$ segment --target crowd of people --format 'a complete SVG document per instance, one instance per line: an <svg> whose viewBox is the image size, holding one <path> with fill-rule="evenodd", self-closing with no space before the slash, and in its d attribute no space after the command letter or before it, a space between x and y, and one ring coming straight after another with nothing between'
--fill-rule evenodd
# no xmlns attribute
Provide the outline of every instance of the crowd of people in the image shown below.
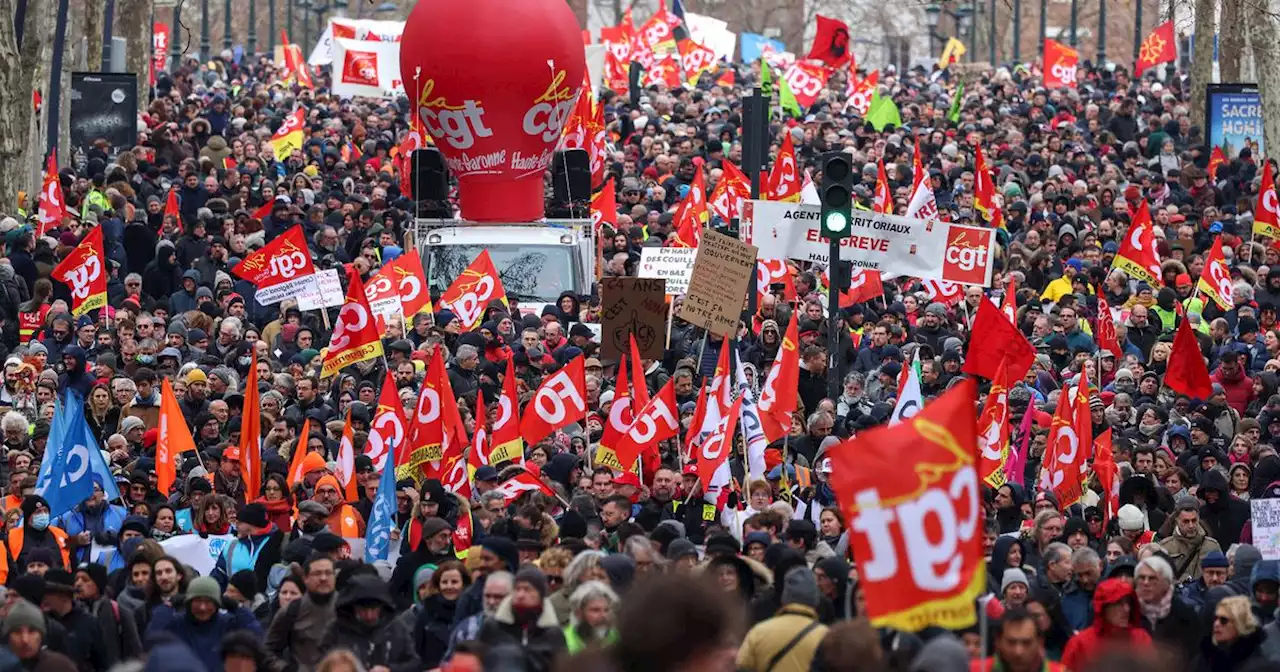
<svg viewBox="0 0 1280 672"><path fill-rule="evenodd" d="M698 395L715 370L721 344L677 318L667 352L631 378L654 394L673 379L683 427L640 475L603 468L594 458L617 387L619 362L603 357L586 323L598 320L598 297L569 295L552 307L510 305L471 332L447 309L388 325L383 357L319 377L331 320L292 301L261 306L252 283L231 272L245 256L300 223L317 268L353 268L365 279L408 249L416 208L392 155L409 129L406 101L344 100L288 83L269 60L237 62L228 54L159 74L153 100L140 115L137 143L110 156L101 144L60 175L69 213L38 237L34 202L0 220L0 325L4 508L0 668L38 670L491 670L730 671L1168 670L1255 671L1280 667L1280 565L1274 540L1253 535L1250 501L1280 496L1280 248L1251 234L1263 161L1253 147L1226 148L1226 162L1212 167L1204 130L1191 124L1189 82L1174 71L1133 78L1125 67L1081 67L1076 89L1045 90L1036 67L967 72L957 121L947 118L961 73L881 70L880 89L900 106L903 127L874 131L848 106L840 73L802 117L773 116L771 157L789 133L802 167L816 174L821 153L844 149L863 167L855 194L869 207L882 160L897 214L906 212L917 157L944 218L981 224L974 206L975 149L988 157L1004 214L992 287L965 287L955 302L912 278L886 279L884 296L844 307L826 305L826 269L798 262L743 313L733 352L755 387L766 378L791 321L798 321L801 367L790 435L766 449L766 473L746 476L742 451L733 451L734 490L722 505L703 502L697 464L683 454ZM926 401L961 379L973 317L984 300L1000 301L1015 286L1016 324L1038 350L1030 373L1009 390L1014 444L1030 442L1023 480L984 492L988 586L973 628L909 632L871 626L844 513L830 486L831 450L891 417L903 367L917 360ZM334 462L348 417L361 454L389 371L407 416L413 414L431 356L442 355L469 434L492 425L510 359L523 403L546 376L584 356L590 416L525 449L523 466L501 463L474 471L470 499L451 492L437 479L403 478L395 482L394 560L365 563L351 541L364 538L382 476L364 454L355 460L358 496L348 502ZM606 275L634 275L642 247L675 244L674 212L700 174L709 191L742 156L742 95L759 79L759 65L738 65L733 86L704 76L697 87L598 94L609 133L606 169L618 187L617 225L600 231ZM1095 436L1111 428L1120 483L1119 510L1105 515L1107 495L1092 475L1080 502L1062 502L1036 484L1057 398L1085 371ZM59 396L75 389L122 497L108 500L103 485L70 511L54 512L36 489ZM109 305L75 319L70 289L49 274L95 226L103 231ZM172 492L157 490L156 455L162 385L172 385L198 451L182 455ZM1189 319L1212 376L1213 396L1198 400L1171 392L1164 378L1176 326ZM1153 216L1163 284L1141 284L1110 267L1141 200ZM262 422L260 498L248 498L239 445L248 374L256 355ZM1232 274L1232 307L1224 310L1196 289L1209 248L1219 238ZM204 576L166 550L185 535L234 536ZM267 141L296 105L306 111L304 146L278 162ZM1097 348L1099 297L1114 309L1123 357ZM556 496L536 491L509 497L500 485L517 473L534 473ZM842 381L838 398L826 396L831 365ZM837 339L823 325L833 309L842 321ZM164 214L170 188L177 189L179 214ZM304 451L301 480L289 475L297 451Z"/></svg>

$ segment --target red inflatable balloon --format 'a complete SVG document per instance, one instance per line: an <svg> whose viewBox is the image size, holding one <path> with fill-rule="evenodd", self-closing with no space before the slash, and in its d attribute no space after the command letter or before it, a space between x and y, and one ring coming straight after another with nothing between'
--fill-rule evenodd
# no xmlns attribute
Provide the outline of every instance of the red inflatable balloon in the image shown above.
<svg viewBox="0 0 1280 672"><path fill-rule="evenodd" d="M544 216L544 174L582 86L585 64L580 28L568 3L563 0L420 0L409 16L401 42L401 71L404 85L425 128L445 156L450 171L458 178L463 218L491 222L528 222Z"/></svg>

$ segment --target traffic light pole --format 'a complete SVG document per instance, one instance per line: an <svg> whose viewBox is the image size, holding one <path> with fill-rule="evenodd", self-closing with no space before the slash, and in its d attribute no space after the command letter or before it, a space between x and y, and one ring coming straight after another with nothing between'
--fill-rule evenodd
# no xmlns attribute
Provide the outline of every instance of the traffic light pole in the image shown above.
<svg viewBox="0 0 1280 672"><path fill-rule="evenodd" d="M829 238L828 265L828 336L829 350L828 383L828 396L833 402L839 399L840 391L839 345L840 341L838 311L839 313L839 296L838 283L835 276L837 266L836 261L840 258L839 239Z"/></svg>

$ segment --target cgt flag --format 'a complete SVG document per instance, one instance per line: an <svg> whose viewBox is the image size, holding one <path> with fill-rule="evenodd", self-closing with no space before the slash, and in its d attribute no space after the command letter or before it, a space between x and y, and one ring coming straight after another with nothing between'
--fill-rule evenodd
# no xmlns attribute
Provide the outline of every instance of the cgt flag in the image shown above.
<svg viewBox="0 0 1280 672"><path fill-rule="evenodd" d="M979 477L990 487L999 488L1006 482L1005 471L1010 449L1010 413L1008 401L1008 390L1001 381L1007 380L1006 369L1006 362L1002 360L998 375L994 378L979 418L978 431L978 442L981 457L980 462Z"/></svg>
<svg viewBox="0 0 1280 672"><path fill-rule="evenodd" d="M372 313L366 298L363 283L355 266L351 265L347 268L349 285L345 301L338 315L330 343L322 364L321 378L327 378L346 366L383 356L383 348L380 334L376 328Z"/></svg>
<svg viewBox="0 0 1280 672"><path fill-rule="evenodd" d="M289 158L293 151L301 149L304 139L305 116L302 108L298 107L287 117L272 136L270 142L276 161L283 162Z"/></svg>
<svg viewBox="0 0 1280 672"><path fill-rule="evenodd" d="M453 312L462 323L463 331L471 331L478 326L491 300L499 299L504 307L509 308L505 290L500 277L487 250L483 250L468 267L448 288L441 296L439 302L440 306Z"/></svg>
<svg viewBox="0 0 1280 672"><path fill-rule="evenodd" d="M515 464L523 464L523 442L520 432L520 425L516 377L513 358L508 356L502 386L502 391L498 401L498 413L491 427L489 463L495 465L510 461Z"/></svg>
<svg viewBox="0 0 1280 672"><path fill-rule="evenodd" d="M931 625L949 629L967 628L976 622L975 599L986 587L983 553L981 484L977 473L976 382L967 378L920 411L913 419L891 427L879 427L862 433L829 452L834 467L829 482L850 524L850 549L859 562L860 579L866 599L867 615L873 626L915 631Z"/></svg>
<svg viewBox="0 0 1280 672"><path fill-rule="evenodd" d="M1264 165L1258 197L1254 211L1253 236L1264 236L1274 239L1280 239L1280 201L1277 196L1271 161L1264 161Z"/></svg>
<svg viewBox="0 0 1280 672"><path fill-rule="evenodd" d="M52 279L68 286L71 291L73 316L78 317L84 314L107 305L107 273L104 261L105 257L103 250L103 231L101 227L94 227L84 238L53 270L50 275Z"/></svg>
<svg viewBox="0 0 1280 672"><path fill-rule="evenodd" d="M305 289L314 288L316 270L301 225L297 224L255 252L249 254L231 270L233 274L252 283L257 289L254 296L260 305L271 305L296 296Z"/></svg>
<svg viewBox="0 0 1280 672"><path fill-rule="evenodd" d="M1044 43L1044 81L1046 88L1052 89L1061 88L1077 88L1076 75L1079 56L1075 49L1054 40L1046 39Z"/></svg>
<svg viewBox="0 0 1280 672"><path fill-rule="evenodd" d="M1233 284L1229 268L1226 263L1223 250L1222 237L1217 236L1204 262L1204 268L1199 277L1198 288L1213 299L1213 300L1223 312L1233 309Z"/></svg>
<svg viewBox="0 0 1280 672"><path fill-rule="evenodd" d="M791 202L799 202L802 188L791 132L787 131L783 133L783 142L768 177L767 186L767 200Z"/></svg>
<svg viewBox="0 0 1280 672"><path fill-rule="evenodd" d="M1121 244L1118 252L1113 261L1112 268L1122 270L1134 279L1146 282L1154 287L1162 286L1160 260L1155 248L1153 226L1147 202L1144 198L1140 203L1129 230Z"/></svg>
<svg viewBox="0 0 1280 672"><path fill-rule="evenodd" d="M757 408L765 437L770 443L777 440L789 433L798 401L799 359L798 342L798 319L793 316L787 328L781 345L778 350L773 364L764 382Z"/></svg>

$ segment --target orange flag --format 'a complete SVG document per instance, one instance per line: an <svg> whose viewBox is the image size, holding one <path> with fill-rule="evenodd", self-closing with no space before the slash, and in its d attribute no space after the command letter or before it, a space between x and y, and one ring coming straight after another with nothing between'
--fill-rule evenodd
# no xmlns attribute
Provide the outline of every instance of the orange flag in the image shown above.
<svg viewBox="0 0 1280 672"><path fill-rule="evenodd" d="M171 216L177 219L180 229L182 225L180 213L180 206L176 187L170 189L167 195L163 215L167 217Z"/></svg>
<svg viewBox="0 0 1280 672"><path fill-rule="evenodd" d="M240 466L247 501L252 501L258 498L262 477L261 438L261 418L260 395L258 384L257 354L255 348L251 355L251 363L244 393L239 450L241 459Z"/></svg>
<svg viewBox="0 0 1280 672"><path fill-rule="evenodd" d="M1220 146L1215 145L1212 149L1208 165L1208 171L1210 182L1216 181L1216 175L1219 167L1227 161L1225 154Z"/></svg>
<svg viewBox="0 0 1280 672"><path fill-rule="evenodd" d="M170 493L178 470L177 463L180 456L187 451L195 452L196 448L191 434L169 379L163 378L159 421L160 425L156 445L155 462L158 492L166 496Z"/></svg>
<svg viewBox="0 0 1280 672"><path fill-rule="evenodd" d="M302 482L304 475L304 462L308 447L311 418L307 417L298 438L298 442L294 449L287 478L288 485L291 489L298 483Z"/></svg>

